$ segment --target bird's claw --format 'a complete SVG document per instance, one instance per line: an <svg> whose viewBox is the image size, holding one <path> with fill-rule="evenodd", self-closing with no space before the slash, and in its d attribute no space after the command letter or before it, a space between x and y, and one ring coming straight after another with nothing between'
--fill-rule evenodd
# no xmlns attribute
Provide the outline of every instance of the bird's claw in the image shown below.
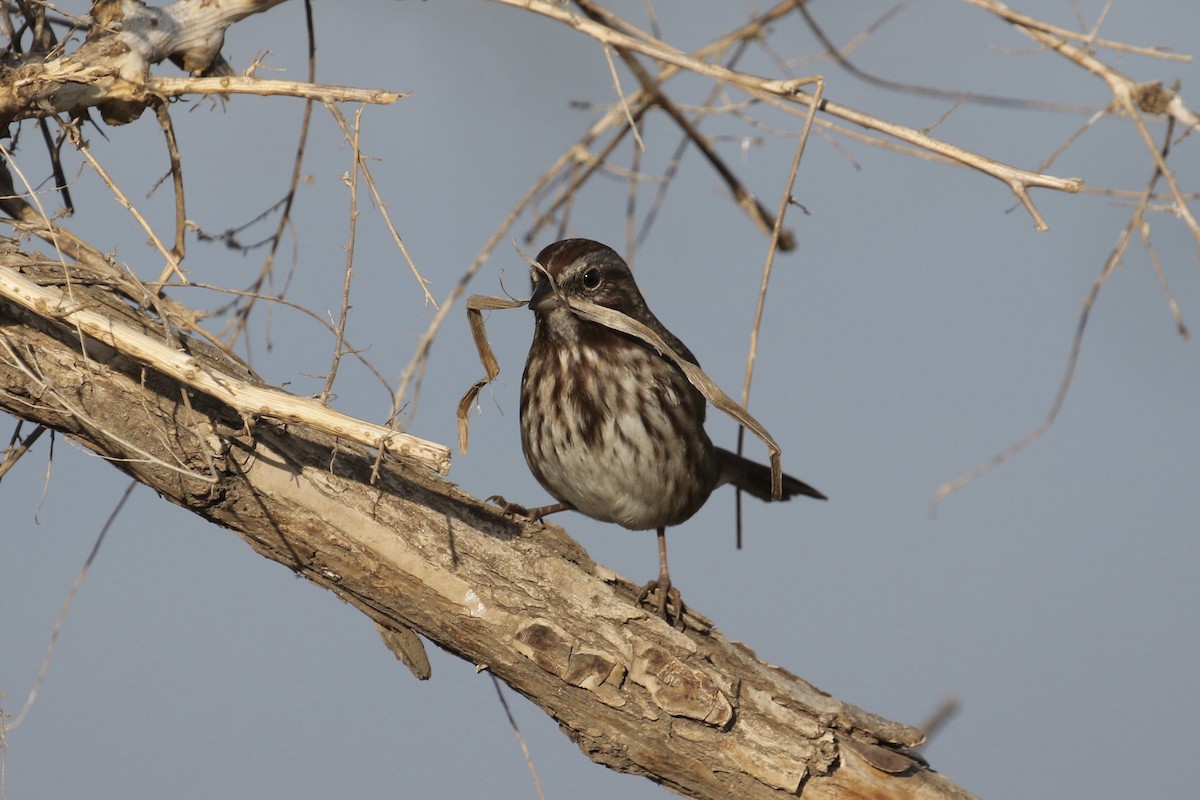
<svg viewBox="0 0 1200 800"><path fill-rule="evenodd" d="M512 517L520 516L521 517L530 518L530 514L529 509L521 505L507 501L503 496L497 494L486 498L486 502L491 503L499 507L502 514Z"/></svg>
<svg viewBox="0 0 1200 800"><path fill-rule="evenodd" d="M685 629L684 615L686 611L680 592L670 583L669 578L665 580L661 578L649 581L641 590L635 603L640 606L644 605L655 613L666 622L681 631ZM653 602L649 602L652 595L655 598Z"/></svg>
<svg viewBox="0 0 1200 800"><path fill-rule="evenodd" d="M544 516L573 508L569 503L561 502L549 505L531 508L508 502L501 495L493 495L486 500L499 506L501 511L505 516L514 517L521 517L537 524L543 524Z"/></svg>

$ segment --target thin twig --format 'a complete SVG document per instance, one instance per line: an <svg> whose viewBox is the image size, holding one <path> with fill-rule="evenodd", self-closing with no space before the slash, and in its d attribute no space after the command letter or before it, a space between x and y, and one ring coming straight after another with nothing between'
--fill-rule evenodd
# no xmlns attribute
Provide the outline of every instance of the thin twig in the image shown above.
<svg viewBox="0 0 1200 800"><path fill-rule="evenodd" d="M1084 34L1065 28L1058 27L1034 18L1019 14L1001 3L994 3L987 0L966 0L970 3L995 13L1003 10L1002 16L1011 22L1032 30L1037 30L1060 37L1066 40L1072 39L1082 41L1091 46L1096 46L1134 54L1188 63L1194 59L1191 55L1170 52L1159 46L1150 47L1136 46L1098 38L1095 34L1098 30L1098 23L1090 34Z"/></svg>
<svg viewBox="0 0 1200 800"><path fill-rule="evenodd" d="M673 182L684 154L692 139L685 133L681 138L665 168L657 190L643 221L635 242L639 246L646 240L665 201L666 195ZM702 106L694 110L695 116L693 124L698 125L701 120L715 111L711 107L724 92L724 88L719 85L714 85ZM740 40L726 63L727 67L732 68L736 65L752 41L751 36Z"/></svg>
<svg viewBox="0 0 1200 800"><path fill-rule="evenodd" d="M401 253L414 277L417 281L424 295L425 303L432 306L435 310L439 309L439 304L432 294L427 281L420 272L395 226L374 180L373 175L366 161L362 160L360 164L362 169L362 177L370 192L373 200L397 248Z"/></svg>
<svg viewBox="0 0 1200 800"><path fill-rule="evenodd" d="M641 172L643 157L645 153L644 149L640 147L632 149L626 192L625 226L626 252L626 261L630 268L634 267L638 246L636 231L637 208L639 192L643 179ZM634 127L638 128L642 124L640 120Z"/></svg>
<svg viewBox="0 0 1200 800"><path fill-rule="evenodd" d="M39 425L25 439L20 439L19 435L21 421L17 428L9 445L5 450L3 459L0 463L0 481L4 476L29 450L36 441L46 432L47 428L43 425Z"/></svg>
<svg viewBox="0 0 1200 800"><path fill-rule="evenodd" d="M620 80L611 56L611 47L604 45L603 50L613 82L614 89L618 97L621 107L626 119L626 123L633 134L638 149L645 151L645 145L641 138L629 106L628 100L620 84Z"/></svg>
<svg viewBox="0 0 1200 800"><path fill-rule="evenodd" d="M665 93L647 69L626 49L617 47L618 53L639 82L650 100L664 110L700 151L725 183L737 204L764 233L770 233L776 226L771 214L725 163L707 140ZM591 0L575 0L584 13L596 21L608 23L612 15L592 5ZM784 230L779 246L786 251L795 248L794 238L789 231ZM796 87L801 86L812 80L806 78L796 80ZM628 124L633 125L631 115Z"/></svg>
<svg viewBox="0 0 1200 800"><path fill-rule="evenodd" d="M750 392L767 292L786 211L794 201L793 190L798 171L824 87L823 81L819 79L813 96L818 100L810 107L808 117L799 137L787 181L782 193L764 265L752 324L741 401L742 408L748 408ZM742 522L741 508L742 492L739 487L735 498L736 530L736 548L742 549ZM743 453L745 428L739 427L737 435L737 454Z"/></svg>
<svg viewBox="0 0 1200 800"><path fill-rule="evenodd" d="M1200 226L1189 208L1172 170L1166 164L1164 152L1154 140L1145 124L1143 113L1164 114L1188 130L1200 127L1200 117L1184 104L1177 91L1169 90L1157 83L1143 84L1137 82L1095 57L1090 51L1071 44L1064 36L1033 20L1017 13L998 0L966 0L972 4L982 8L1009 22L1019 31L1105 81L1114 99L1114 103L1134 124L1148 151L1152 156L1175 201L1177 214L1184 220L1196 242L1200 245Z"/></svg>
<svg viewBox="0 0 1200 800"><path fill-rule="evenodd" d="M387 105L410 96L408 92L315 84L310 82L289 81L240 76L210 77L177 77L149 76L146 81L146 88L150 93L166 98L197 94L208 95L245 94L264 96L284 96L302 98L311 101L360 103Z"/></svg>
<svg viewBox="0 0 1200 800"><path fill-rule="evenodd" d="M171 117L166 102L156 102L154 105L155 113L166 140L170 164L170 172L173 182L176 214L175 225L175 241L171 252L177 263L183 260L185 256L186 211L181 161Z"/></svg>
<svg viewBox="0 0 1200 800"><path fill-rule="evenodd" d="M974 91L956 91L900 82L878 76L861 69L842 53L828 37L812 15L805 0L794 0L796 7L809 29L826 50L826 55L852 75L869 84L883 89L950 101L956 107L965 102L1003 108L1048 111L1077 114L1095 113L1096 109L1087 105L1030 100L985 94Z"/></svg>
<svg viewBox="0 0 1200 800"><path fill-rule="evenodd" d="M298 312L316 322L331 334L335 334L335 326L330 320L307 307L284 297L269 295L258 295L255 299L270 304L277 304ZM352 355L375 377L390 396L393 390L387 379L382 373L347 337L344 341L345 353ZM162 288L197 289L247 298L250 292L217 285L193 281L186 285L169 283ZM233 356L218 340L213 344L223 352Z"/></svg>
<svg viewBox="0 0 1200 800"><path fill-rule="evenodd" d="M1183 319L1181 311L1168 282L1167 277L1150 237L1150 228L1148 220L1144 220L1138 230L1157 278L1180 337L1185 341L1190 338L1189 330Z"/></svg>
<svg viewBox="0 0 1200 800"><path fill-rule="evenodd" d="M543 185L551 185L562 172L568 175L567 183L547 209L531 225L523 237L526 243L533 241L560 209L570 202L584 182L604 163L630 129L619 109L612 108L593 124L579 142L567 149L543 175L538 182ZM716 39L693 52L692 56L697 59L707 58L723 52L735 42L745 42L759 36L765 26L792 12L792 0L783 0L775 6L752 19L744 25ZM653 103L653 97L643 89L630 97L635 121L640 119ZM654 77L654 84L661 85L683 70L675 65L665 65ZM603 133L613 127L618 127L609 141L599 153L592 155L589 149Z"/></svg>
<svg viewBox="0 0 1200 800"><path fill-rule="evenodd" d="M375 182L367 159L361 155L356 161L362 177L369 190L372 198L397 246L422 290L426 303L437 309L439 305L429 289L428 283L417 267L405 245L387 210L387 206ZM349 130L344 116L333 103L325 105L341 129L347 142L351 142L355 137Z"/></svg>
<svg viewBox="0 0 1200 800"><path fill-rule="evenodd" d="M77 143L77 149L85 158L113 194L115 200L131 214L145 232L154 246L167 262L158 280L163 283L172 275L176 276L180 281L185 283L189 280L179 267L178 259L167 249L151 226L132 202L127 197L91 152L90 148L82 140Z"/></svg>
<svg viewBox="0 0 1200 800"><path fill-rule="evenodd" d="M750 95L766 101L773 99L786 104L808 106L813 104L813 97L800 89L812 79L773 79L728 69L720 65L698 60L644 33L637 37L617 30L611 26L577 16L559 5L542 0L492 0L500 3L517 6L567 25L604 44L630 50L687 70L701 77L739 87ZM1021 202L1034 221L1037 230L1045 230L1049 227L1027 193L1032 188L1048 188L1077 193L1083 184L1081 179L1065 179L1034 173L1004 164L931 137L917 130L883 120L831 101L822 100L819 111L863 127L880 131L891 137L948 158L989 175L1005 183ZM623 29L634 27L622 22Z"/></svg>
<svg viewBox="0 0 1200 800"><path fill-rule="evenodd" d="M501 704L504 711L521 749L532 778L537 797L541 800L545 798L537 771L529 750L504 695L498 678L494 674L489 673Z"/></svg>
<svg viewBox="0 0 1200 800"><path fill-rule="evenodd" d="M568 156L564 153L554 167L539 177L492 234L466 271L448 294L419 341L412 357L402 372L394 395L388 424L393 428L399 424L399 415L412 389L412 402L414 407L421 379L427 366L428 354L438 331L448 316L456 300L464 294L471 280L489 259L494 248L510 230L520 216L546 186L553 180L558 164L566 163Z"/></svg>
<svg viewBox="0 0 1200 800"><path fill-rule="evenodd" d="M335 326L335 343L332 363L320 396L322 402L328 402L329 397L343 353L344 342L350 304L350 294L353 276L353 266L357 227L358 212L357 208L358 184L361 162L360 136L362 108L356 110L353 134L350 138L352 157L352 169L347 181L350 189L349 203L348 230L343 289L338 322Z"/></svg>
<svg viewBox="0 0 1200 800"><path fill-rule="evenodd" d="M103 526L88 556L69 589L52 631L51 638L34 683L21 710L11 724L3 725L6 733L16 730L21 724L32 706L47 675L58 640L74 598L81 586L97 556L102 543L137 484L136 480L130 482Z"/></svg>
<svg viewBox="0 0 1200 800"><path fill-rule="evenodd" d="M233 328L226 341L231 350L245 331L255 303L255 298L272 274L276 256L285 232L291 225L291 214L302 175L302 166L311 125L314 98L307 98L305 104L290 179L279 221L271 238L271 245L258 276L250 288L250 301L237 314ZM313 20L311 0L305 0L304 7L306 19L307 63L307 79L310 84L315 81L316 67L315 26Z"/></svg>
<svg viewBox="0 0 1200 800"><path fill-rule="evenodd" d="M1073 379L1090 313L1105 282L1123 259L1134 231L1140 230L1149 199L1157 182L1164 175L1159 166L1161 159L1156 164L1152 175L1142 193L1141 199L1084 300L1065 371L1050 409L1044 419L1036 428L984 463L967 473L938 487L931 502L930 513L935 516L940 503L947 497L998 466L1037 440L1049 430L1060 412ZM1170 146L1172 126L1168 125L1163 149L1164 155Z"/></svg>

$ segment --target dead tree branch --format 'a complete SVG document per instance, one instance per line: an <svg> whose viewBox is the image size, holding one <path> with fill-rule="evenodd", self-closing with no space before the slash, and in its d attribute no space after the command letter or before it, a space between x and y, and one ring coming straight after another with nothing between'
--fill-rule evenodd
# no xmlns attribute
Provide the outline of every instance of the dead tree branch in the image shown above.
<svg viewBox="0 0 1200 800"><path fill-rule="evenodd" d="M119 124L136 120L152 101L188 94L244 93L281 94L333 101L392 103L400 97L398 93L231 76L176 78L150 76L150 67L170 58L198 77L207 73L219 58L226 28L245 17L268 10L284 0L185 0L163 7L148 6L137 0L115 0L94 3L92 25L85 44L69 54L49 59L37 52L18 65L0 68L0 129L23 119L40 118L61 113L78 114L89 108L98 108L106 123Z"/></svg>
<svg viewBox="0 0 1200 800"><path fill-rule="evenodd" d="M262 420L247 431L240 413L224 401L116 348L112 336L84 335L57 305L15 302L0 298L0 410L71 436L165 498L236 533L254 549L362 610L386 631L417 631L445 649L494 673L553 717L593 760L618 770L644 775L692 798L779 797L800 791L813 798L881 795L900 798L963 798L969 796L930 769L909 749L921 741L920 732L835 700L712 629L679 633L633 604L637 586L594 563L560 528L518 525L431 474L388 460L372 485L373 454L310 428ZM148 338L163 337L161 324L101 284L82 285L82 270L76 269L72 306ZM62 264L22 252L10 239L0 242L0 269L42 289L68 281ZM197 339L183 340L199 372L249 378L230 354Z"/></svg>

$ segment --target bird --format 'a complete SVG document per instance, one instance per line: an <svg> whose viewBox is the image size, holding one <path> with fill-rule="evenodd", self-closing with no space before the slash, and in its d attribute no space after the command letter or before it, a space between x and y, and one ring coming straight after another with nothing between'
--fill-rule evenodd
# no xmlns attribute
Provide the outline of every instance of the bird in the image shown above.
<svg viewBox="0 0 1200 800"><path fill-rule="evenodd" d="M681 627L684 605L669 576L665 531L693 517L717 486L729 483L764 501L801 495L824 500L826 495L790 475L783 475L781 498L772 498L770 468L713 444L704 428L706 401L677 364L641 339L578 316L569 306L570 299L583 300L620 312L650 328L676 354L698 366L696 357L649 309L628 265L614 249L590 239L572 238L550 244L540 252L531 271L532 294L527 304L535 316L534 332L520 386L520 429L523 455L535 479L558 502L531 510L505 503L507 508L535 520L559 511L574 510L599 521L615 523L630 530L656 530L659 554L659 575L644 586L636 601Z"/></svg>

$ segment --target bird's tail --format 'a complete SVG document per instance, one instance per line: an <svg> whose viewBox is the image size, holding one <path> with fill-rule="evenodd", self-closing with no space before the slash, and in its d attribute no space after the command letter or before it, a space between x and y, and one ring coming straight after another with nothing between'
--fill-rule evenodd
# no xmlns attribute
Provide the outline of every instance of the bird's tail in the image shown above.
<svg viewBox="0 0 1200 800"><path fill-rule="evenodd" d="M749 460L723 448L716 448L721 466L722 483L729 483L762 500L771 501L771 467ZM805 483L785 473L782 479L782 500L787 500L796 495L802 495L823 500L827 499L824 494Z"/></svg>

